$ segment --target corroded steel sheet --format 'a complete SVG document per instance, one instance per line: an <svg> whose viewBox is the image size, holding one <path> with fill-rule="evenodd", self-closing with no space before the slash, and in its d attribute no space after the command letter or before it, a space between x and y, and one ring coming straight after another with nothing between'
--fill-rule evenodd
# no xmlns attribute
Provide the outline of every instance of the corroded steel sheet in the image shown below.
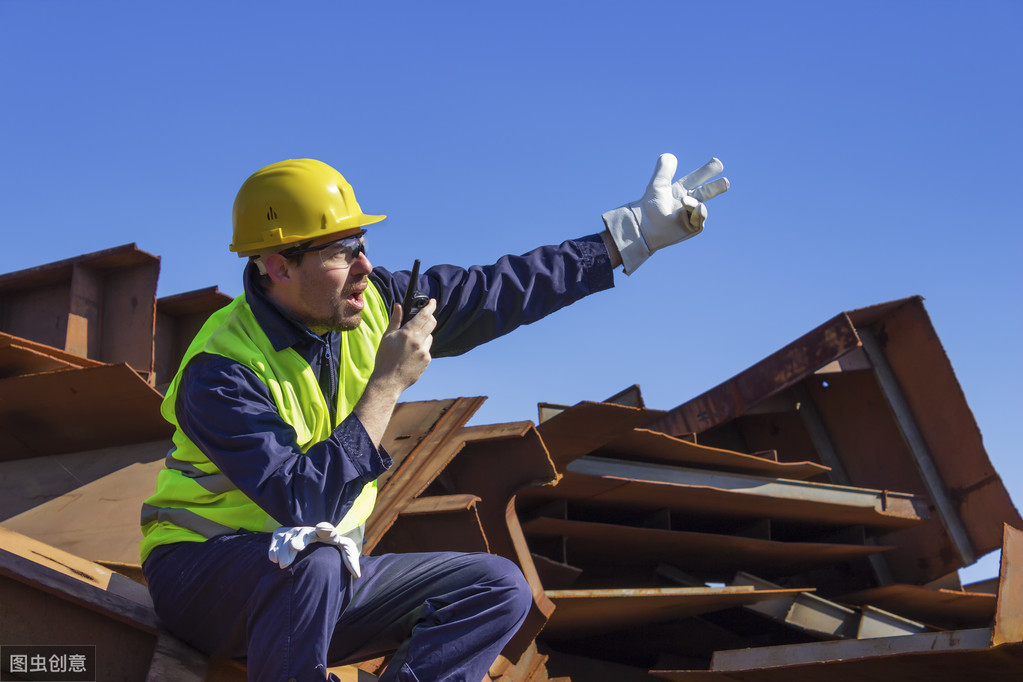
<svg viewBox="0 0 1023 682"><path fill-rule="evenodd" d="M161 395L127 365L117 364L12 377L0 380L0 461L146 442L170 437L173 429L160 415Z"/></svg>
<svg viewBox="0 0 1023 682"><path fill-rule="evenodd" d="M72 368L89 367L103 364L98 361L87 359L47 345L12 335L0 333L0 379L13 376Z"/></svg>
<svg viewBox="0 0 1023 682"><path fill-rule="evenodd" d="M42 466L37 458L0 461L0 525L6 519L31 509L135 463L143 463L163 460L172 445L170 439L163 439L158 441L48 456ZM155 480L149 483L151 489Z"/></svg>
<svg viewBox="0 0 1023 682"><path fill-rule="evenodd" d="M11 529L88 560L138 564L140 555L139 548L142 537L140 530L140 511L144 500L153 494L157 474L163 467L163 459L147 463L135 463L17 515L3 521L3 525Z"/></svg>

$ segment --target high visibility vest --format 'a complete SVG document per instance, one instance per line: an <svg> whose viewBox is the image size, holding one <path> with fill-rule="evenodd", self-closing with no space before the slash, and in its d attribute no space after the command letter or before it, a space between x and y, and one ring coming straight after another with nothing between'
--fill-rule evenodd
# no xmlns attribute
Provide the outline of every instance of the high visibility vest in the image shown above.
<svg viewBox="0 0 1023 682"><path fill-rule="evenodd" d="M351 413L364 391L374 367L376 351L389 322L386 305L373 283L364 291L365 308L358 328L341 333L339 357L340 373L336 417L332 423L328 403L309 364L292 348L276 351L255 318L243 293L208 319L186 351L179 370L168 389L161 407L163 417L176 427L172 447L159 474L155 493L143 504L141 562L159 545L188 541L200 541L241 530L270 532L283 525L264 511L229 480L180 429L174 410L182 371L192 357L201 352L225 356L249 368L267 386L281 416L295 431L302 451L329 437L334 428ZM361 543L361 529L372 511L376 496L376 481L366 484L354 504L337 526L341 532Z"/></svg>

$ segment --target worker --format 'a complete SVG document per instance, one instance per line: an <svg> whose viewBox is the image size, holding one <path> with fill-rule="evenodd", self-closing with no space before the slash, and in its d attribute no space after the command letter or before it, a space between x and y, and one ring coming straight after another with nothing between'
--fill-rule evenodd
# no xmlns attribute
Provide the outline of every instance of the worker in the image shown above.
<svg viewBox="0 0 1023 682"><path fill-rule="evenodd" d="M630 275L655 251L701 232L707 213L703 202L728 188L717 159L675 183L676 157L661 155L647 191L639 200L605 213L601 233L475 267L434 266L412 283L428 300L410 320L400 305L412 273L374 268L367 257L368 229L386 216L363 213L350 184L330 165L311 159L286 160L260 169L243 183L234 202L232 251L247 259L243 293L209 318L188 348L162 403L162 414L175 428L172 447L142 512L141 563L158 616L172 633L207 654L246 659L249 680L332 680L327 665L391 655L381 680L479 682L526 617L533 596L516 564L494 554L454 552L362 555L363 530L374 505L377 478L393 464L381 442L398 399L423 374L432 357L458 355L613 284L613 268L621 264Z"/></svg>

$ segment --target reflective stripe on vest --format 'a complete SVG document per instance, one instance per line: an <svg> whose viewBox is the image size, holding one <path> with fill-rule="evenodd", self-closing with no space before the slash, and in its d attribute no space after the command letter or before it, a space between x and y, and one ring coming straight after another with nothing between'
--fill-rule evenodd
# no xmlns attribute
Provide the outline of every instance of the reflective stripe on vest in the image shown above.
<svg viewBox="0 0 1023 682"><path fill-rule="evenodd" d="M331 420L329 407L310 365L292 348L276 352L242 294L209 318L187 350L180 365L182 369L193 356L202 352L224 356L247 366L267 387L282 418L294 428L302 451L329 437L335 426L351 413L361 396L372 372L377 348L389 320L383 297L372 283L364 293L365 306L359 328L342 333L339 354L340 375L336 419ZM141 558L143 562L155 546L184 541L201 541L243 529L258 532L270 532L282 525L266 513L231 482L178 427L170 450L157 479L156 492L143 505ZM341 533L361 539L361 528L372 511L376 495L376 481L366 485L345 517L336 523ZM181 373L180 368L166 392L161 410L164 417L176 427L175 405Z"/></svg>

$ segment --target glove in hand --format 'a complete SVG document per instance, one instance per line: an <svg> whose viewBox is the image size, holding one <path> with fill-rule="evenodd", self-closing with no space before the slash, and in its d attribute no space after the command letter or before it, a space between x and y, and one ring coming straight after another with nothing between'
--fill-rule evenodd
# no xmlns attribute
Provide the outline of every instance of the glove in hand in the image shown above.
<svg viewBox="0 0 1023 682"><path fill-rule="evenodd" d="M293 563L298 553L315 542L337 546L340 550L347 569L357 578L361 576L359 548L352 539L339 533L336 527L328 522L322 522L314 526L282 527L273 532L268 556L271 561L278 564L284 570Z"/></svg>
<svg viewBox="0 0 1023 682"><path fill-rule="evenodd" d="M692 237L702 231L707 217L705 202L729 189L729 181L724 177L710 180L723 171L723 164L716 158L673 183L672 179L677 169L677 158L671 154L662 154L658 159L653 176L643 196L638 200L603 214L604 221L621 254L625 273L632 274L653 252Z"/></svg>

